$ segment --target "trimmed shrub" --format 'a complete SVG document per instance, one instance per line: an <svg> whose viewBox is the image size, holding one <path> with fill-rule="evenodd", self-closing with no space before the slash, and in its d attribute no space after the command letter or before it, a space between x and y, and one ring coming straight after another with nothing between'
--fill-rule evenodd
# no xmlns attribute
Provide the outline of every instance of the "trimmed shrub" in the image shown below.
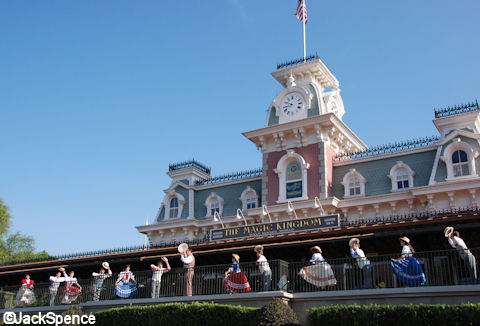
<svg viewBox="0 0 480 326"><path fill-rule="evenodd" d="M298 318L296 314L282 299L278 298L274 298L271 302L266 305L261 309L259 319L258 326L289 326L298 325Z"/></svg>
<svg viewBox="0 0 480 326"><path fill-rule="evenodd" d="M193 302L195 303L171 303L149 306L136 306L117 308L112 309L95 313L96 319L96 326L129 326L133 325L152 326L159 326L163 325L174 326L222 326L229 325L233 323L237 325L255 326L257 323L257 316L259 309L247 307Z"/></svg>
<svg viewBox="0 0 480 326"><path fill-rule="evenodd" d="M463 326L470 325L478 325L480 320L480 304L440 305L412 305L375 305L361 306L357 305L343 306L330 306L313 308L308 311L309 326L325 325L325 324L354 326L358 325L377 326L394 326L398 325L405 326L432 326L443 325L447 326L459 325Z"/></svg>

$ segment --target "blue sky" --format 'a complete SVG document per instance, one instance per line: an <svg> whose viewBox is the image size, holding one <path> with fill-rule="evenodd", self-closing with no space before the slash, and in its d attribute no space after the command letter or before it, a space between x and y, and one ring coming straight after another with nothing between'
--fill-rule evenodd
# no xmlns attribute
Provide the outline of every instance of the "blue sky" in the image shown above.
<svg viewBox="0 0 480 326"><path fill-rule="evenodd" d="M133 226L143 224L147 215L153 219L169 183L166 173L169 163L194 157L212 168L213 175L260 167L260 152L240 133L264 126L268 106L281 87L270 75L278 63L302 56L302 25L294 16L297 0L83 1L0 1L0 196L10 207L14 217L12 231L19 230L35 237L37 248L58 254L144 243ZM308 0L307 52L318 54L339 80L346 109L344 120L366 144L373 145L437 134L432 122L434 108L469 102L480 96L479 1L410 0L400 1L330 1Z"/></svg>

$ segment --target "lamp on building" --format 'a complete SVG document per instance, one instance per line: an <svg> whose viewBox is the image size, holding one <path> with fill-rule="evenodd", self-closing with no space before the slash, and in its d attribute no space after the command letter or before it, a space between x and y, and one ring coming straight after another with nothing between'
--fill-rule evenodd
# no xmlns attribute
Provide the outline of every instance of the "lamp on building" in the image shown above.
<svg viewBox="0 0 480 326"><path fill-rule="evenodd" d="M321 216L325 215L325 213L318 197L315 197L314 200L314 208L317 208L319 211Z"/></svg>
<svg viewBox="0 0 480 326"><path fill-rule="evenodd" d="M237 219L242 219L242 217L245 223L246 226L248 224L243 213L242 212L238 207L237 209L237 213L236 215Z"/></svg>
<svg viewBox="0 0 480 326"><path fill-rule="evenodd" d="M272 220L267 207L268 206L264 205L262 207L262 215L264 216L268 215L270 223L272 222Z"/></svg>
<svg viewBox="0 0 480 326"><path fill-rule="evenodd" d="M297 219L298 219L296 212L291 201L288 201L287 204L287 209L289 213L293 212L296 220Z"/></svg>
<svg viewBox="0 0 480 326"><path fill-rule="evenodd" d="M222 226L222 230L223 229L225 228L222 220L220 216L216 210L214 213L213 220L216 222L220 222Z"/></svg>

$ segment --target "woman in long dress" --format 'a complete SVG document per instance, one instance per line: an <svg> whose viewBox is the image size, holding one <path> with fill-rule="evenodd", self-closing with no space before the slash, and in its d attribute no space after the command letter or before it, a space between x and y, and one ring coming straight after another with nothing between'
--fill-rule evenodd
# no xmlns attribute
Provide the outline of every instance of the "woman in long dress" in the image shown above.
<svg viewBox="0 0 480 326"><path fill-rule="evenodd" d="M26 274L24 280L23 278L21 282L22 284L16 295L15 302L16 306L25 306L32 305L35 301L35 297L33 289L34 289L34 281L30 278L29 274Z"/></svg>
<svg viewBox="0 0 480 326"><path fill-rule="evenodd" d="M404 237L399 238L400 243L402 247L401 257L397 259L392 259L391 266L392 264L393 271L398 280L406 284L411 285L424 285L426 281L425 275L417 259L413 257L415 252L413 248L410 243L410 239L404 236Z"/></svg>
<svg viewBox="0 0 480 326"><path fill-rule="evenodd" d="M245 274L241 271L239 263L240 257L236 254L232 254L232 266L226 271L225 276L224 282L226 287L229 291L232 291L237 293L241 293L251 291L250 285Z"/></svg>
<svg viewBox="0 0 480 326"><path fill-rule="evenodd" d="M120 272L117 280L115 284L115 293L118 297L125 298L129 298L133 297L137 295L137 290L136 283L134 275L130 270L130 265L126 265L124 271Z"/></svg>
<svg viewBox="0 0 480 326"><path fill-rule="evenodd" d="M335 276L331 267L325 260L322 255L322 252L319 246L315 246L310 249L312 253L312 257L310 261L312 265L304 267L300 270L299 274L305 281L318 287L332 286L336 285L336 280Z"/></svg>
<svg viewBox="0 0 480 326"><path fill-rule="evenodd" d="M65 285L62 292L61 299L61 303L65 304L69 304L75 301L82 292L82 287L78 284L77 280L74 276L74 271L70 271L68 275L66 273L64 269L62 270L64 275Z"/></svg>

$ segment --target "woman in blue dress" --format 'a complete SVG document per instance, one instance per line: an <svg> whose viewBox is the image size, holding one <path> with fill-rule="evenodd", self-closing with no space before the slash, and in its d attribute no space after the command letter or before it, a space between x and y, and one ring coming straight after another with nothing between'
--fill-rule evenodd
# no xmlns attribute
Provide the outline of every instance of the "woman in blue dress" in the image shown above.
<svg viewBox="0 0 480 326"><path fill-rule="evenodd" d="M227 289L232 292L241 293L251 291L251 288L247 279L246 275L241 271L239 263L240 257L236 254L232 254L232 266L227 270L225 274L224 283Z"/></svg>
<svg viewBox="0 0 480 326"><path fill-rule="evenodd" d="M122 298L128 298L136 296L137 292L136 282L134 275L130 270L130 265L126 265L125 270L119 273L119 276L115 284L115 294Z"/></svg>
<svg viewBox="0 0 480 326"><path fill-rule="evenodd" d="M393 271L399 281L409 285L424 285L426 281L425 275L417 259L412 256L415 252L413 248L410 243L410 239L404 236L404 237L399 238L400 243L402 247L402 254L400 258L396 259L392 259L391 266L392 264Z"/></svg>

